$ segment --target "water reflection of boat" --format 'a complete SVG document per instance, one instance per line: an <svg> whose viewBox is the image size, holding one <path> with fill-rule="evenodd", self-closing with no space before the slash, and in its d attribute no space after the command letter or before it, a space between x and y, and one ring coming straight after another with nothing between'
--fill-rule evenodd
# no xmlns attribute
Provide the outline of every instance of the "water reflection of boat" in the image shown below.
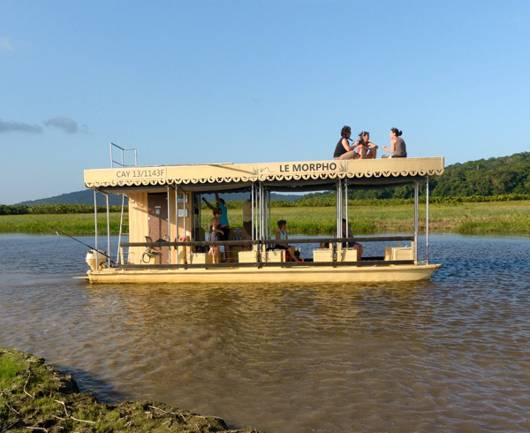
<svg viewBox="0 0 530 433"><path fill-rule="evenodd" d="M120 194L128 199L129 234L127 242L121 242L124 236L120 223L118 249L115 262L108 258L103 259L98 251L97 210L95 206L95 248L86 259L90 269L87 274L90 282L148 283L152 282L185 283L251 283L260 282L303 283L338 283L384 281L414 281L428 279L440 265L428 263L429 177L442 174L444 169L443 157L370 160L292 162L280 163L178 165L154 167L118 167L84 170L85 185L94 190L94 203L99 192L107 197L107 251L111 251L108 194ZM272 192L326 191L336 191L336 232L334 237L297 239L289 243L318 245L303 262L289 261L289 255L271 234L270 201ZM390 236L353 236L344 221L349 221L347 199L349 190L407 184L414 186L414 206L413 231L410 235ZM201 197L214 192L219 193L248 192L251 221L246 227L231 227L228 239L210 241L205 238L205 231L201 225ZM425 183L425 257L421 261L418 256L419 220L419 191L421 183ZM386 246L382 256L361 257L357 243L378 242ZM213 246L225 248L225 260L215 264L207 250Z"/></svg>

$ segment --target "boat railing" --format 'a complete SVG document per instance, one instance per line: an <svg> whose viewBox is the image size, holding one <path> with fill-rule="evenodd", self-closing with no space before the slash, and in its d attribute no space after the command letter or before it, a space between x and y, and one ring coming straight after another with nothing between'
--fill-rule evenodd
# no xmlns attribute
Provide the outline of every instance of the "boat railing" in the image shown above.
<svg viewBox="0 0 530 433"><path fill-rule="evenodd" d="M124 167L138 166L138 160L137 155L138 153L136 148L126 148L118 145L110 141L109 146L109 150L110 164L111 168L117 167L126 168ZM127 163L126 158L128 154L132 154L133 159L133 163ZM116 159L115 153L118 153L118 159Z"/></svg>
<svg viewBox="0 0 530 433"><path fill-rule="evenodd" d="M410 265L415 262L412 260L384 260L370 259L366 260L364 259L361 261L354 262L344 261L317 262L257 262L251 263L223 262L215 264L211 263L206 263L196 264L190 263L168 264L130 264L118 265L115 267L130 269L147 269L151 268L162 269L198 269L221 268L239 268L246 267L250 268L275 267L327 267L331 266L336 267L355 266L359 267L372 266L380 266L380 267L392 265Z"/></svg>
<svg viewBox="0 0 530 433"><path fill-rule="evenodd" d="M120 247L149 247L153 248L160 247L200 246L240 246L263 245L276 245L322 243L337 244L358 242L382 242L405 241L414 241L414 235L398 235L396 236L364 236L346 237L338 238L334 237L326 238L322 237L314 238L293 238L286 240L277 240L273 239L261 240L252 240L248 239L216 241L172 241L160 240L149 242L121 242Z"/></svg>
<svg viewBox="0 0 530 433"><path fill-rule="evenodd" d="M349 246L355 243L366 242L383 242L414 241L414 235L396 235L392 236L374 236L332 237L322 237L292 238L288 240L277 240L273 239L261 240L242 239L238 240L206 241L194 241L190 240L180 241L174 241L160 240L148 242L120 242L120 249L131 247L143 247L147 249L202 247L220 246L231 247L250 247L257 246L257 261L252 263L243 263L231 261L216 264L208 263L194 264L190 263L162 264L143 263L139 264L122 263L118 266L132 268L147 268L151 267L162 268L201 268L230 267L297 266L341 266L352 265L359 266L405 264L414 263L410 260L385 260L381 257L368 257L356 262L337 260L339 249ZM304 262L300 263L294 262L266 262L264 253L278 245L287 245L289 244L318 244L328 246L332 251L332 260L328 262Z"/></svg>
<svg viewBox="0 0 530 433"><path fill-rule="evenodd" d="M124 242L120 243L120 247L124 248L133 247L159 248L162 247L184 247L229 246L276 245L299 244L320 244L324 243L333 244L368 242L387 242L414 241L414 235L401 235L399 236L354 236L339 238L293 238L286 240L267 239L261 240L243 239L220 241L172 241L160 240L149 242Z"/></svg>

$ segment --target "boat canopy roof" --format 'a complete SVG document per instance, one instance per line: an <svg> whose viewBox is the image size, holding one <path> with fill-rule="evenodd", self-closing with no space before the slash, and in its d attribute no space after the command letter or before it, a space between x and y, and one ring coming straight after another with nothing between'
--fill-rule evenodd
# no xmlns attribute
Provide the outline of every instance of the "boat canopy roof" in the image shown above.
<svg viewBox="0 0 530 433"><path fill-rule="evenodd" d="M334 160L258 163L217 163L109 168L103 169L85 169L84 174L85 187L98 188L148 187L168 185L181 185L211 187L221 184L237 188L249 183L258 181L272 183L279 185L294 181L298 184L312 184L339 179L361 180L364 185L379 185L395 183L401 183L428 176L443 175L444 167L444 157L423 157L421 158L400 158L352 160Z"/></svg>

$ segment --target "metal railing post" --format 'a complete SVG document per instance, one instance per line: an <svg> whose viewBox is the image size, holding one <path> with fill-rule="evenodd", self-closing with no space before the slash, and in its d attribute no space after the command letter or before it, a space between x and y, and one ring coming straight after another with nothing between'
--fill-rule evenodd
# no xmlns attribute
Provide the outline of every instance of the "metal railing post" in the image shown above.
<svg viewBox="0 0 530 433"><path fill-rule="evenodd" d="M105 193L106 203L106 214L107 234L107 253L108 255L107 260L109 268L111 264L111 260L110 253L111 255L110 238L110 214L109 201L109 197L108 193Z"/></svg>
<svg viewBox="0 0 530 433"><path fill-rule="evenodd" d="M267 206L268 207L267 212L267 239L270 239L271 235L270 229L271 209L271 192L272 191L268 190L267 195L268 195Z"/></svg>
<svg viewBox="0 0 530 433"><path fill-rule="evenodd" d="M429 193L429 175L425 180L425 263L429 264L429 198L430 200Z"/></svg>
<svg viewBox="0 0 530 433"><path fill-rule="evenodd" d="M256 228L255 219L255 185L253 181L251 184L251 222L252 220L251 227L251 236L252 240L255 240L255 226Z"/></svg>
<svg viewBox="0 0 530 433"><path fill-rule="evenodd" d="M336 235L335 237L339 238L339 188L338 183L339 185L339 180L337 180L336 185Z"/></svg>
<svg viewBox="0 0 530 433"><path fill-rule="evenodd" d="M418 262L418 245L419 223L419 182L415 180L414 187L414 247L413 251L415 264L419 263Z"/></svg>
<svg viewBox="0 0 530 433"><path fill-rule="evenodd" d="M183 198L183 206L185 210L183 218L183 225L184 239L187 239L187 229L188 209L188 197L186 193L184 191ZM187 256L187 253L185 249L185 253Z"/></svg>
<svg viewBox="0 0 530 433"><path fill-rule="evenodd" d="M175 215L176 235L176 239L177 243L180 240L179 235L179 218L178 209L179 211L178 204L178 184L175 184ZM176 260L178 265L179 259L179 247L177 244L176 249L176 255L177 259Z"/></svg>
<svg viewBox="0 0 530 433"><path fill-rule="evenodd" d="M111 168L114 167L113 149L113 145L112 141L109 145L109 152L110 164Z"/></svg>
<svg viewBox="0 0 530 433"><path fill-rule="evenodd" d="M259 208L260 224L260 228L259 237L262 242L263 238L265 229L265 222L264 218L265 218L264 212L265 204L263 189L263 184L261 181L259 185L260 187L259 196L260 210Z"/></svg>
<svg viewBox="0 0 530 433"><path fill-rule="evenodd" d="M120 216L120 220L118 237L117 250L117 256L116 254L117 259L117 263L122 264L123 264L123 254L119 252L121 252L122 251L120 246L121 242L122 234L123 220L124 212L125 194L122 194L122 200Z"/></svg>
<svg viewBox="0 0 530 433"><path fill-rule="evenodd" d="M166 210L167 224L167 236L169 243L171 240L171 231L170 210L170 204L171 206L170 197L170 188L169 183L166 188L167 212ZM169 246L168 249L168 264L172 264L171 257L171 246Z"/></svg>
<svg viewBox="0 0 530 433"><path fill-rule="evenodd" d="M98 240L98 222L97 201L97 191L94 187L93 193L94 209L94 245L96 253L96 263L97 263L99 259Z"/></svg>
<svg viewBox="0 0 530 433"><path fill-rule="evenodd" d="M350 237L349 226L350 228L348 213L348 181L346 178L346 182L344 184L344 191L345 189L344 196L344 202L345 200L344 207L346 215L345 217L346 219L346 238Z"/></svg>

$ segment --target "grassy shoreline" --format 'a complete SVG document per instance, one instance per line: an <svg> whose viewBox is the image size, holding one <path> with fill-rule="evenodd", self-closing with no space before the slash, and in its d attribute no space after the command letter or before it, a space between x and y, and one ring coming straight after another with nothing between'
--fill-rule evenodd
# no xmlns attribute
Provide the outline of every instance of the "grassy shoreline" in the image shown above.
<svg viewBox="0 0 530 433"><path fill-rule="evenodd" d="M519 235L530 236L530 200L517 201L446 203L438 203L430 205L430 228L432 232L486 235ZM74 235L93 235L93 214L26 214L22 215L0 215L0 233L53 234L58 230ZM349 216L352 232L356 234L367 234L393 232L410 232L412 223L412 206L408 204L385 205L363 204L349 206ZM335 207L281 207L271 209L271 221L283 218L288 220L290 232L309 235L320 234L332 234L335 229ZM230 209L229 214L232 227L241 226L241 209ZM111 213L111 232L117 234L119 226L119 213ZM105 233L106 224L104 215L100 215L98 224L100 233ZM203 211L203 226L207 225L209 213ZM421 211L421 222L423 225L423 205ZM127 228L125 215L125 233Z"/></svg>
<svg viewBox="0 0 530 433"><path fill-rule="evenodd" d="M155 432L236 433L259 433L252 429L231 429L221 418L210 416L203 416L153 401L125 402L113 405L101 403L89 394L79 392L77 385L70 375L64 374L45 363L43 359L20 351L0 348L0 432L27 432L66 433L73 432L102 433L135 432L140 433Z"/></svg>

